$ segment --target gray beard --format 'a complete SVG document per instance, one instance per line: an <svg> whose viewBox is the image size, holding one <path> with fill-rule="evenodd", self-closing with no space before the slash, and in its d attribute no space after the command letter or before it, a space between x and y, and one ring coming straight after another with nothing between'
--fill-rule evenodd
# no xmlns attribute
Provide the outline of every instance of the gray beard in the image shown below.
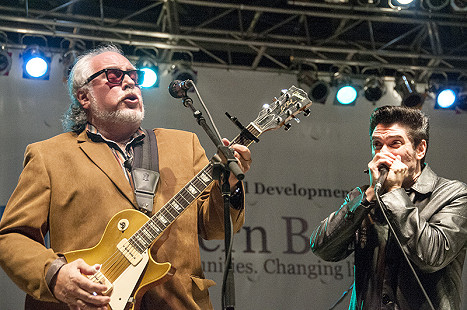
<svg viewBox="0 0 467 310"><path fill-rule="evenodd" d="M112 111L107 111L102 109L96 104L95 99L91 96L90 100L91 102L90 108L93 116L95 118L100 122L116 124L118 123L122 124L137 125L139 126L144 118L144 108L140 111L132 110L128 109Z"/></svg>

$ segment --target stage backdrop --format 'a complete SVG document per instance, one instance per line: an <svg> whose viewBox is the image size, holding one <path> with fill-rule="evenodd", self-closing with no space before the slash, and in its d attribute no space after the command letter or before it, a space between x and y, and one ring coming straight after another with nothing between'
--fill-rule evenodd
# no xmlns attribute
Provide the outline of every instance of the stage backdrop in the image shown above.
<svg viewBox="0 0 467 310"><path fill-rule="evenodd" d="M362 173L371 158L368 131L368 117L375 107L387 104L398 105L398 99L393 96L390 83L387 95L374 105L360 96L356 105L348 107L333 105L333 91L325 105L313 103L308 119L301 116L299 123L292 121L293 126L288 132L281 129L266 132L250 147L253 154L253 165L245 180L247 212L245 226L234 237L234 260L236 309L288 309L293 310L310 309L323 310L331 308L352 283L352 271L353 255L338 263L324 262L309 251L309 235L321 220L340 206L346 193L354 187L368 182L368 176ZM0 205L5 206L21 172L24 150L27 144L61 133L60 119L69 104L63 80L63 70L58 55L54 57L50 81L23 80L18 53L13 52L13 66L8 76L0 76L1 175L0 182ZM224 116L225 111L236 117L246 126L255 119L264 104L279 96L281 90L297 84L295 75L200 68L196 68L198 76L197 86L222 135L232 140L240 131ZM466 181L467 147L465 141L467 130L467 114L434 110L432 100L428 100L422 109L430 115L432 123L431 138L427 161L439 175ZM168 95L167 86L171 79L166 70L161 70L164 74L158 89L143 90L147 115L142 126L147 128L160 127L175 128L196 132L209 157L214 154L215 148L194 119L190 110ZM221 286L224 256L224 246L222 241L202 241L202 256L206 277L213 279L219 284L209 289L216 309L221 309ZM21 309L24 295L0 270L0 309ZM350 296L346 296L334 309L346 309ZM201 108L194 92L190 93L197 108Z"/></svg>

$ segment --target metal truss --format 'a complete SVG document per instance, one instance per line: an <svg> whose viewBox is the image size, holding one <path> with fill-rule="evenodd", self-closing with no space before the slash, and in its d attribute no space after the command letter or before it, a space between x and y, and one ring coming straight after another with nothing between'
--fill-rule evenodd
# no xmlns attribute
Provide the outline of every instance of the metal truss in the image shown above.
<svg viewBox="0 0 467 310"><path fill-rule="evenodd" d="M50 51L64 53L70 50L78 50L95 46L105 42L117 43L128 54L143 54L153 56L160 64L183 60L197 66L264 71L296 71L304 69L325 73L339 70L344 67L356 74L374 71L387 76L399 71L413 73L418 80L427 80L434 74L441 75L450 80L461 80L467 75L467 12L455 11L448 7L438 11L424 10L422 5L405 10L394 9L386 4L368 5L332 4L318 0L306 1L230 1L165 0L161 1L139 0L128 1L118 0L108 1L100 0L0 0L0 43L9 48L23 48L32 41L43 42Z"/></svg>

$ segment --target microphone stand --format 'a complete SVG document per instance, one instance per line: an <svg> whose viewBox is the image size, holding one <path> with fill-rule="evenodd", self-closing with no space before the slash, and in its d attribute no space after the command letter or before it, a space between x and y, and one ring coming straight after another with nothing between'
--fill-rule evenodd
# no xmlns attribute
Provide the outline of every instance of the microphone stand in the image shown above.
<svg viewBox="0 0 467 310"><path fill-rule="evenodd" d="M220 181L224 204L225 256L225 266L222 289L222 308L228 310L233 310L235 307L235 293L233 267L231 258L233 239L233 233L232 222L230 214L230 200L231 194L230 190L229 177L231 172L240 180L244 179L244 174L238 165L237 160L233 152L228 146L224 146L220 138L211 129L200 111L194 108L192 99L188 96L185 89L182 99L183 105L190 108L199 125L204 129L207 134L216 146L218 151L213 160L213 178Z"/></svg>

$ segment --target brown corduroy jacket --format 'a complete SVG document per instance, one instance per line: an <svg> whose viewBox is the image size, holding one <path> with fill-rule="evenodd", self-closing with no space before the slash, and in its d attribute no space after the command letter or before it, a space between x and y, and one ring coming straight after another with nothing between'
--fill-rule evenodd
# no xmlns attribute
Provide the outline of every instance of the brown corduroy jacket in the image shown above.
<svg viewBox="0 0 467 310"><path fill-rule="evenodd" d="M69 132L28 146L25 153L24 168L17 186L8 203L0 224L0 264L13 281L27 293L26 309L68 309L66 305L58 302L48 288L45 276L50 265L61 253L94 247L99 242L109 221L117 212L127 209L133 209L136 205L135 195L119 164L107 144L90 141L85 131L79 134ZM151 249L152 255L157 262L170 262L177 270L171 279L149 291L143 299L142 309L212 309L208 289L215 282L204 278L199 252L198 235L206 239L222 239L224 235L222 195L214 182L170 227L167 240L159 247ZM160 180L156 193L154 212L160 209L209 162L195 134L182 131L166 129L155 129L158 147ZM230 209L235 231L239 230L244 221L243 207L241 211ZM50 236L50 249L44 247L44 237L48 231Z"/></svg>

